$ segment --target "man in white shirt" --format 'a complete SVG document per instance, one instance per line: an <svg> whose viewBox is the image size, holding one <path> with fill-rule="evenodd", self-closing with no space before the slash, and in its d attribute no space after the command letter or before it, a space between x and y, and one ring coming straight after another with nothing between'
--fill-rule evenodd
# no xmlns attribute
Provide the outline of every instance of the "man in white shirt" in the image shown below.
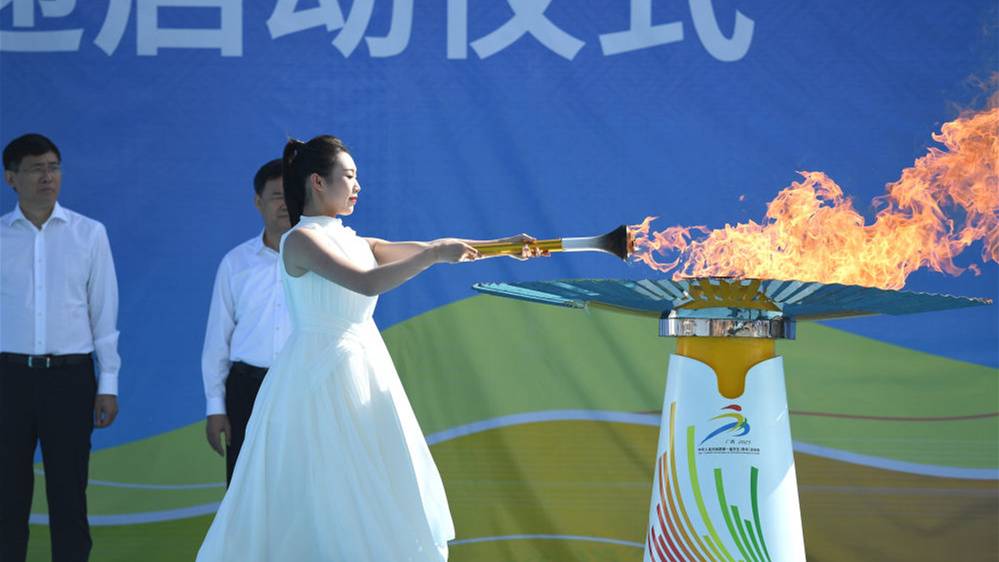
<svg viewBox="0 0 999 562"><path fill-rule="evenodd" d="M219 266L215 281L202 357L202 370L207 406L206 430L208 442L216 452L226 457L227 485L231 478L256 396L267 370L287 339L290 330L279 269L279 244L281 236L291 227L283 196L281 160L268 161L254 176L255 205L264 223L263 232L228 252ZM225 436L225 451L222 445L221 435Z"/></svg>
<svg viewBox="0 0 999 562"><path fill-rule="evenodd" d="M102 224L58 205L61 182L61 155L54 143L40 134L26 134L10 142L3 151L4 179L17 192L18 206L0 218L0 398L0 557L3 562L23 562L26 558L34 478L33 463L35 447L40 441L48 502L53 561L87 561L92 545L87 518L86 493L92 429L110 426L117 414L117 382L120 360L117 350L117 282L106 230Z"/></svg>

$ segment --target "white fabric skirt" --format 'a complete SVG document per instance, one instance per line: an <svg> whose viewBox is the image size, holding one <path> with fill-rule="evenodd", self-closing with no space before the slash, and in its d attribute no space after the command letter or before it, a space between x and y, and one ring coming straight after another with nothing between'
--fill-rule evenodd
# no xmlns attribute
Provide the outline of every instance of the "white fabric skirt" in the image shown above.
<svg viewBox="0 0 999 562"><path fill-rule="evenodd" d="M447 560L447 543L455 534L442 481L385 345L373 321L359 324L324 322L324 326L297 327L267 375L256 400L230 486L198 554L197 562L257 562L388 561L439 562Z"/></svg>

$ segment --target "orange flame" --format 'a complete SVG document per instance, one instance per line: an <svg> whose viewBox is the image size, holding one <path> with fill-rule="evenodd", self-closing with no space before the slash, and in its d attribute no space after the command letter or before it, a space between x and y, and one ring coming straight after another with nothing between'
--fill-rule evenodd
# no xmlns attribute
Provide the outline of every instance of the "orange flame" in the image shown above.
<svg viewBox="0 0 999 562"><path fill-rule="evenodd" d="M713 276L786 279L851 284L894 289L902 288L909 274L924 267L956 276L968 268L978 275L978 266L958 267L953 260L974 242L983 241L982 261L999 261L999 107L965 115L945 124L933 138L945 148L932 148L902 173L900 179L887 185L886 194L875 199L873 204L881 209L870 226L837 184L823 172L800 172L803 179L782 190L768 205L765 220L711 230L703 226L673 226L657 232L650 231L652 216L629 228L635 238L633 257L662 272L674 271L674 278Z"/></svg>

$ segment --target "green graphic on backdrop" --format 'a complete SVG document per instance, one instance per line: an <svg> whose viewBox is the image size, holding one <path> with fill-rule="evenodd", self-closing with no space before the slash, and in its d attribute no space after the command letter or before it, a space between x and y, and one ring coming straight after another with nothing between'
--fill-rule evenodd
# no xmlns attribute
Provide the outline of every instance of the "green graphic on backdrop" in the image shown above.
<svg viewBox="0 0 999 562"><path fill-rule="evenodd" d="M673 342L657 336L656 321L593 310L582 318L574 311L479 297L451 304L392 327L384 333L445 480L457 528L451 561L635 560L644 545L646 520L666 365ZM898 348L820 325L802 324L800 340L777 350L785 356L793 430L800 449L796 458L807 549L817 559L856 560L859 552L874 552L883 560L904 559L914 561L946 559L953 543L966 545L969 560L989 560L999 508L995 491L999 435L994 399L999 391L997 370ZM95 453L91 465L90 512L95 521L95 561L192 560L222 491L223 463L205 444L201 422L162 435ZM31 560L48 560L47 526L32 525ZM748 536L747 553L754 553L752 515L732 509L733 525L741 541L740 520ZM45 516L44 477L38 477L33 514Z"/></svg>

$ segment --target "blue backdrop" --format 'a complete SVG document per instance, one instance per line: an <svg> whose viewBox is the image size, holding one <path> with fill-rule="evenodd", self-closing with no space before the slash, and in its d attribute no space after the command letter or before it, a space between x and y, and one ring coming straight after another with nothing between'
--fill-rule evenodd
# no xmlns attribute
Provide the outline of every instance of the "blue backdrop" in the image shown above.
<svg viewBox="0 0 999 562"><path fill-rule="evenodd" d="M363 193L349 224L361 233L390 239L427 239L450 235L485 238L525 231L541 237L597 234L659 214L659 225L721 225L763 217L766 203L801 170L824 170L852 195L859 210L872 217L870 201L931 145L931 133L985 96L977 83L999 68L994 0L825 3L704 0L417 2L402 0L306 1L52 0L42 3L5 0L0 7L0 140L33 131L49 135L64 152L62 204L104 222L110 235L121 289L121 417L112 428L94 434L98 449L160 433L201 419L204 407L199 360L213 276L223 253L262 228L252 204L251 177L261 163L278 156L286 138L332 133L346 140L358 163ZM376 318L382 328L470 295L472 282L577 277L648 277L660 274L601 255L576 254L523 263L506 260L437 268L383 297ZM835 326L900 345L997 367L997 306L951 313L835 322ZM909 278L908 290L996 297L997 266L990 262L979 276L920 272ZM982 248L976 243L958 263L978 262ZM7 188L0 197L5 213L16 201Z"/></svg>

